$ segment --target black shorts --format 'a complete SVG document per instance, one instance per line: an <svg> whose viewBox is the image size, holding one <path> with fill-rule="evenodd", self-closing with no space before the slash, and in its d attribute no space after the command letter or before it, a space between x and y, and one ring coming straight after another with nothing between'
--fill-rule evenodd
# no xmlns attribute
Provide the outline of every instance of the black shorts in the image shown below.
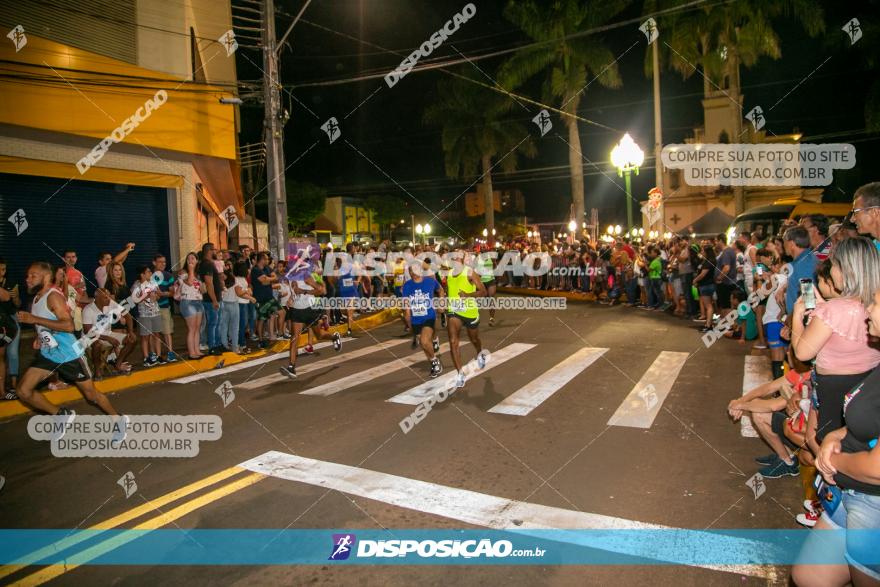
<svg viewBox="0 0 880 587"><path fill-rule="evenodd" d="M412 332L414 336L418 336L424 328L428 328L434 331L435 327L435 320L430 320L420 323L412 323Z"/></svg>
<svg viewBox="0 0 880 587"><path fill-rule="evenodd" d="M475 318L467 318L453 313L449 313L447 318L451 319L454 318L460 320L466 328L471 329L477 329L479 326L479 315Z"/></svg>
<svg viewBox="0 0 880 587"><path fill-rule="evenodd" d="M488 289L490 287L496 287L498 282L494 279L493 279L487 282L483 282L484 287Z"/></svg>
<svg viewBox="0 0 880 587"><path fill-rule="evenodd" d="M772 412L771 421L771 429L783 442L789 448L796 450L800 447L792 442L784 433L784 427L788 418L788 414L784 411Z"/></svg>
<svg viewBox="0 0 880 587"><path fill-rule="evenodd" d="M323 311L311 309L301 309L293 308L289 310L288 316L291 322L303 324L308 328L312 326L323 318Z"/></svg>
<svg viewBox="0 0 880 587"><path fill-rule="evenodd" d="M87 361L82 357L76 360L59 364L48 359L38 352L31 364L32 368L53 372L58 374L60 379L68 383L74 383L87 381L92 379L92 374Z"/></svg>
<svg viewBox="0 0 880 587"><path fill-rule="evenodd" d="M730 299L731 295L735 288L735 286L725 282L716 284L716 293L719 307L724 308L729 308L731 303Z"/></svg>

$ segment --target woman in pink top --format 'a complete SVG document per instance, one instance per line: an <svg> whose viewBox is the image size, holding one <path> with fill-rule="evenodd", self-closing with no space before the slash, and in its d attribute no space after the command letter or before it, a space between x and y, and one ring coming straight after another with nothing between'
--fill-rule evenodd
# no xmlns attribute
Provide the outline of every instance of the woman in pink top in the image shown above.
<svg viewBox="0 0 880 587"><path fill-rule="evenodd" d="M841 242L831 256L831 274L835 288L841 296L825 302L816 288L817 307L811 312L808 325L804 326L805 307L803 298L799 298L794 307L792 318L792 346L797 358L802 361L815 360L814 400L819 410L811 410L806 435L810 450L816 455L825 434L843 427L843 402L845 394L867 377L880 362L880 349L869 344L866 307L872 303L874 293L880 286L880 255L872 242L867 238L857 237Z"/></svg>

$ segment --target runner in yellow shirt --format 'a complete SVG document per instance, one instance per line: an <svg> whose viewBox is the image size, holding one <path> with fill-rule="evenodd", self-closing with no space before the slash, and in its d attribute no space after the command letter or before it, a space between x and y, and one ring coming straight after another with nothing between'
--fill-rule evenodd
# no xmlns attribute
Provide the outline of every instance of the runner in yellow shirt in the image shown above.
<svg viewBox="0 0 880 587"><path fill-rule="evenodd" d="M486 290L479 275L465 263L465 254L463 249L457 248L455 252L455 260L447 277L448 307L448 332L451 355L457 372L455 383L458 388L464 387L466 380L463 370L459 347L460 334L462 327L466 327L469 340L474 346L477 352L476 358L478 367L482 369L486 366L489 356L488 351L483 351L479 333L479 312L475 298L486 296Z"/></svg>

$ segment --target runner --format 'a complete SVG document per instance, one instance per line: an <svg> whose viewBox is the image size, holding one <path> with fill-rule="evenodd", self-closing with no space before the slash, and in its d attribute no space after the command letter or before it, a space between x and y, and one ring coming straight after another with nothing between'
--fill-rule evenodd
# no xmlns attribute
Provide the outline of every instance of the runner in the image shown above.
<svg viewBox="0 0 880 587"><path fill-rule="evenodd" d="M360 297L359 284L363 284L365 291L369 291L369 281L363 274L359 267L350 262L346 262L341 258L336 258L336 276L329 278L335 282L337 297L345 300L345 306L347 330L346 336L351 337L354 312L357 305L357 301Z"/></svg>
<svg viewBox="0 0 880 587"><path fill-rule="evenodd" d="M319 326L324 312L314 308L314 299L316 295L323 295L326 291L325 286L316 282L309 270L299 279L292 275L291 285L294 296L293 308L290 313L293 326L289 351L289 366L280 368L280 372L291 379L296 379L295 365L298 349L299 336L304 329L311 332L317 340L332 340L335 352L341 350L341 336L337 333L330 334L321 330Z"/></svg>
<svg viewBox="0 0 880 587"><path fill-rule="evenodd" d="M482 252L479 246L474 250L478 255L478 261L480 278L486 290L486 299L494 298L497 290L497 285L494 273L495 268L495 264L493 259L488 252ZM490 309L489 327L494 326L495 316L495 309L493 305Z"/></svg>
<svg viewBox="0 0 880 587"><path fill-rule="evenodd" d="M76 418L73 410L55 406L39 393L35 393L36 386L55 372L64 380L74 384L88 402L96 405L108 415L117 416L118 412L113 407L106 396L95 389L90 368L84 357L84 349L77 345L73 332L73 320L64 296L52 286L52 268L47 262L35 262L28 268L26 282L29 292L34 294L32 312L19 311L17 316L20 323L36 325L37 335L34 344L39 350L31 366L21 377L18 394L21 401L39 410L62 417L67 424Z"/></svg>
<svg viewBox="0 0 880 587"><path fill-rule="evenodd" d="M435 294L441 298L444 294L443 289L433 276L422 276L422 271L417 268L411 272L413 278L404 284L402 292L406 304L405 317L413 332L418 339L430 365L430 378L436 378L442 371L442 365L435 353L439 351L439 338L434 337L437 316L433 306Z"/></svg>
<svg viewBox="0 0 880 587"><path fill-rule="evenodd" d="M460 388L465 386L466 379L462 366L459 348L459 338L462 327L466 327L468 336L477 352L477 363L480 369L484 368L488 360L488 352L483 351L479 335L479 311L473 298L486 296L486 290L481 280L465 262L463 249L457 247L452 268L447 277L448 299L449 303L448 318L448 333L451 353L454 365L457 371L456 386Z"/></svg>

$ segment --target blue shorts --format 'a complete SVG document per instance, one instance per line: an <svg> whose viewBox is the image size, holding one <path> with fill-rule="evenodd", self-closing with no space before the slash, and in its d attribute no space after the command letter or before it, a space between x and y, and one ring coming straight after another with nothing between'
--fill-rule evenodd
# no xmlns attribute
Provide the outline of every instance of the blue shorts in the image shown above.
<svg viewBox="0 0 880 587"><path fill-rule="evenodd" d="M699 285L698 289L700 296L711 297L716 291L715 284L708 284L706 285Z"/></svg>
<svg viewBox="0 0 880 587"><path fill-rule="evenodd" d="M193 300L180 300L180 311L181 315L184 319L200 314L204 313L202 302Z"/></svg>
<svg viewBox="0 0 880 587"><path fill-rule="evenodd" d="M870 530L875 531L880 528L880 497L856 492L845 488L842 492L842 501L832 515L823 514L823 519L832 527L850 530ZM880 582L880 564L876 564L877 543L869 539L873 533L853 533L847 532L845 559L850 565L876 580ZM873 561L866 564L858 561Z"/></svg>
<svg viewBox="0 0 880 587"><path fill-rule="evenodd" d="M785 348L788 344L785 340L781 338L781 331L784 326L784 324L780 322L769 322L771 323L764 324L765 334L769 349L778 348Z"/></svg>

